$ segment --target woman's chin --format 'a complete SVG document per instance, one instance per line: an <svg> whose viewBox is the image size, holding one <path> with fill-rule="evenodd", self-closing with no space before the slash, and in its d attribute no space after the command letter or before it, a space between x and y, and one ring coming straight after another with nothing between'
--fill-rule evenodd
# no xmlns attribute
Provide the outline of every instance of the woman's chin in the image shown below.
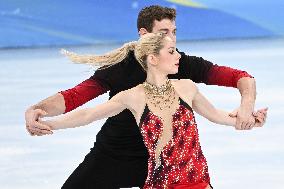
<svg viewBox="0 0 284 189"><path fill-rule="evenodd" d="M174 71L176 72L171 72L167 74L169 75L173 75L178 73L178 71Z"/></svg>
<svg viewBox="0 0 284 189"><path fill-rule="evenodd" d="M173 72L170 74L174 74L178 73L178 68L171 71Z"/></svg>

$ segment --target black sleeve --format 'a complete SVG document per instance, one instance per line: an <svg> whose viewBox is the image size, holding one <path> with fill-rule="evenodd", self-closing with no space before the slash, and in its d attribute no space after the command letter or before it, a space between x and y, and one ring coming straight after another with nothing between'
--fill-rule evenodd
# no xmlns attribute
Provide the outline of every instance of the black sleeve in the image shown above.
<svg viewBox="0 0 284 189"><path fill-rule="evenodd" d="M111 66L105 66L99 67L103 69L97 69L91 78L91 79L95 79L98 80L109 88L110 89L112 89L119 84L116 83L120 81L122 76L123 76L123 68L122 63L123 65L124 59L123 61L115 64Z"/></svg>
<svg viewBox="0 0 284 189"><path fill-rule="evenodd" d="M179 76L184 79L190 79L195 82L198 83L203 83L208 84L208 75L209 71L213 65L214 64L209 61L205 60L201 57L191 56L187 55L183 52L178 52L181 54Z"/></svg>

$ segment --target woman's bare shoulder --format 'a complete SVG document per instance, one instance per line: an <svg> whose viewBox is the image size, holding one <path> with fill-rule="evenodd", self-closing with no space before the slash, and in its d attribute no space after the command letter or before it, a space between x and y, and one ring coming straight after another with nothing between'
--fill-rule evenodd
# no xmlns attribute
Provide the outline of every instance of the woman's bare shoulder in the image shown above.
<svg viewBox="0 0 284 189"><path fill-rule="evenodd" d="M127 90L125 90L126 93L128 97L131 97L136 98L144 94L144 90L142 84L140 84Z"/></svg>
<svg viewBox="0 0 284 189"><path fill-rule="evenodd" d="M175 80L171 80L173 84L175 84L177 87L189 90L197 90L197 86L196 85L192 80L188 79L173 79Z"/></svg>
<svg viewBox="0 0 284 189"><path fill-rule="evenodd" d="M128 104L128 105L132 107L136 105L134 104L144 103L143 101L142 103L142 99L145 99L144 90L143 86L141 85L143 84L140 84L138 85L122 92L124 92L123 99L124 97L124 102Z"/></svg>
<svg viewBox="0 0 284 189"><path fill-rule="evenodd" d="M182 99L190 105L192 104L192 100L197 93L197 87L194 82L188 79L179 79L181 80L176 80L172 82L176 91Z"/></svg>

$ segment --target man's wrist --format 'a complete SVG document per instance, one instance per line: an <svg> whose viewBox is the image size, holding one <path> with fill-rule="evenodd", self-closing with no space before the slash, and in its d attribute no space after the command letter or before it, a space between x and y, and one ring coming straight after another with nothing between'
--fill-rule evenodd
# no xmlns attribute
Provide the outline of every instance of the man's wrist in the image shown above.
<svg viewBox="0 0 284 189"><path fill-rule="evenodd" d="M253 113L255 104L254 101L255 100L243 99L242 100L240 107L242 109L246 109L244 110L249 111Z"/></svg>
<svg viewBox="0 0 284 189"><path fill-rule="evenodd" d="M46 111L41 104L37 104L33 105L28 109L33 110L39 109L45 111Z"/></svg>
<svg viewBox="0 0 284 189"><path fill-rule="evenodd" d="M242 99L252 100L255 101L256 97L256 83L254 78L251 78L245 77L240 79L239 80L237 86L237 87L239 90L242 97Z"/></svg>

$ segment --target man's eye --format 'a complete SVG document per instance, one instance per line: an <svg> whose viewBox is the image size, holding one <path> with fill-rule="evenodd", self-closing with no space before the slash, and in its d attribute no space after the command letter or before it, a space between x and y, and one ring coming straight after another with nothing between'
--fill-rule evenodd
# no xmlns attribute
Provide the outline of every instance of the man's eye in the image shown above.
<svg viewBox="0 0 284 189"><path fill-rule="evenodd" d="M172 54L174 53L174 50L173 50L168 53Z"/></svg>

